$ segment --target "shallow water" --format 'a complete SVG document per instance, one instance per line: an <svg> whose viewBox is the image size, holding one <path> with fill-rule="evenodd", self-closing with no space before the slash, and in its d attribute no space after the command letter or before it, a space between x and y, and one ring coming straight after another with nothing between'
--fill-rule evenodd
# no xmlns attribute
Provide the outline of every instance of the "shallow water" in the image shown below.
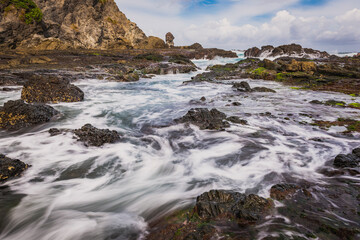
<svg viewBox="0 0 360 240"><path fill-rule="evenodd" d="M324 100L337 99L348 103L353 102L352 97L343 94L295 90L277 83L258 80L247 80L252 87L263 86L274 89L278 93L235 93L230 80L228 84L207 83L182 85L183 81L189 80L198 73L158 76L152 79L143 79L135 83L120 83L86 79L74 83L85 92L85 101L80 103L68 103L52 105L63 114L53 122L28 130L24 134L0 132L0 152L12 158L17 158L33 166L22 177L7 183L12 191L9 195L20 202L12 207L7 217L1 220L0 239L49 239L53 240L98 239L138 239L143 237L150 221L194 203L196 196L211 189L229 189L268 197L270 187L282 180L283 173L311 181L321 181L321 175L316 171L329 162L339 153L349 151L360 144L358 136L344 136L335 129L327 131L303 123L311 123L312 119L334 120L340 117L360 118L359 110L308 104L312 100ZM192 107L214 107L230 116L238 116L249 121L249 126L232 124L231 128L223 132L203 131L194 126L172 125L172 120L182 116ZM122 141L99 148L84 146L69 134L50 137L48 128L79 128L88 122L99 128L107 128L119 131L123 136ZM194 62L204 70L208 64L234 62L239 59L217 59L212 61L198 60ZM20 91L0 94L0 104L20 97ZM190 104L190 100L199 100L203 95L207 98L205 105ZM241 106L227 106L229 100L241 102ZM9 204L5 195L0 200L0 204ZM311 138L322 138L322 142L312 141ZM272 115L264 114L269 111Z"/></svg>

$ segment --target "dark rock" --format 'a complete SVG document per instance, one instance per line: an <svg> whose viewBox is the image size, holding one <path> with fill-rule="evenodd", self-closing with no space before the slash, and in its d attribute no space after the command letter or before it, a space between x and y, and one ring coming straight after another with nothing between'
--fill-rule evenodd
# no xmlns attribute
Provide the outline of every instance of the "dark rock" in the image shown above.
<svg viewBox="0 0 360 240"><path fill-rule="evenodd" d="M229 117L225 120L227 120L234 123L245 125L249 124L248 123L247 121L239 118L240 117L234 116L230 116L232 117Z"/></svg>
<svg viewBox="0 0 360 240"><path fill-rule="evenodd" d="M276 93L276 91L272 89L264 87L256 87L251 89L253 90L251 91L256 92L267 92Z"/></svg>
<svg viewBox="0 0 360 240"><path fill-rule="evenodd" d="M325 102L325 105L332 106L345 106L346 104L346 103L342 101L333 100L329 100Z"/></svg>
<svg viewBox="0 0 360 240"><path fill-rule="evenodd" d="M100 129L96 128L89 124L85 124L81 129L78 129L74 130L75 135L80 139L78 140L84 142L86 146L94 146L98 147L103 145L107 143L114 143L120 140L120 136L118 132L114 131L111 131L107 129ZM53 131L56 132L58 131Z"/></svg>
<svg viewBox="0 0 360 240"><path fill-rule="evenodd" d="M187 114L181 118L175 120L176 123L188 123L193 124L200 127L200 129L221 130L230 126L228 122L224 121L226 118L226 114L225 114L221 112L216 109L213 109L209 111L207 108L197 108L189 110Z"/></svg>
<svg viewBox="0 0 360 240"><path fill-rule="evenodd" d="M84 94L82 90L76 86L72 85L68 80L54 76L32 76L34 77L25 83L22 91L21 98L25 101L29 103L40 102L38 103L69 102L74 102L83 101L84 97Z"/></svg>
<svg viewBox="0 0 360 240"><path fill-rule="evenodd" d="M233 102L232 105L235 106L240 106L243 105L239 102Z"/></svg>
<svg viewBox="0 0 360 240"><path fill-rule="evenodd" d="M27 127L38 124L48 122L56 115L60 113L52 107L47 105L41 104L27 104L22 100L17 100L15 101L9 101L5 103L3 107L0 107L0 128L8 130L17 130L21 128Z"/></svg>
<svg viewBox="0 0 360 240"><path fill-rule="evenodd" d="M199 99L202 101L206 101L206 98L204 96Z"/></svg>
<svg viewBox="0 0 360 240"><path fill-rule="evenodd" d="M324 103L318 100L313 100L308 103L313 104L320 104L318 105L324 104Z"/></svg>
<svg viewBox="0 0 360 240"><path fill-rule="evenodd" d="M271 57L288 56L293 57L314 58L327 58L331 56L326 52L322 52L320 51L307 48L302 48L302 46L297 44L290 44L288 45L283 45L276 47L270 46L263 46L260 51L260 49L256 47L251 48L245 51L245 57Z"/></svg>
<svg viewBox="0 0 360 240"><path fill-rule="evenodd" d="M8 180L18 176L22 174L22 173L30 166L17 159L13 159L9 158L2 154L0 154L0 183Z"/></svg>
<svg viewBox="0 0 360 240"><path fill-rule="evenodd" d="M190 49L194 49L198 50L199 49L203 49L203 46L199 43L195 43L187 47Z"/></svg>
<svg viewBox="0 0 360 240"><path fill-rule="evenodd" d="M337 168L348 168L346 167L353 168L359 166L360 160L360 148L356 148L358 149L354 149L352 154L346 154L348 155L342 154L337 155L334 161L333 165Z"/></svg>
<svg viewBox="0 0 360 240"><path fill-rule="evenodd" d="M272 201L263 198L253 194L247 195L231 191L219 190L212 190L209 192L204 193L197 197L196 204L194 208L195 211L201 219L219 219L223 218L232 219L236 219L239 224L249 224L254 223L260 220L269 213L273 206Z"/></svg>
<svg viewBox="0 0 360 240"><path fill-rule="evenodd" d="M244 81L243 81L239 83L234 83L233 86L233 88L235 88L239 90L240 91L249 92L253 91L252 90L249 84L250 83L248 83Z"/></svg>
<svg viewBox="0 0 360 240"><path fill-rule="evenodd" d="M271 198L275 199L280 201L288 198L301 188L300 187L294 184L288 184L284 183L282 184L278 184L271 187L270 194Z"/></svg>

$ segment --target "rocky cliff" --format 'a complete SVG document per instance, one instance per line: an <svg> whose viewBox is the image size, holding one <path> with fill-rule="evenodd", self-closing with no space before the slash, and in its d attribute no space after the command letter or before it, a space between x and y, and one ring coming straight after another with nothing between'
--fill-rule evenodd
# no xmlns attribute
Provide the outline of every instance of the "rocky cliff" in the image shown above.
<svg viewBox="0 0 360 240"><path fill-rule="evenodd" d="M29 48L43 50L79 48L90 49L114 49L137 48L158 48L165 47L164 41L155 37L147 37L141 29L134 23L129 20L118 8L114 0L0 0L0 46L14 48Z"/></svg>

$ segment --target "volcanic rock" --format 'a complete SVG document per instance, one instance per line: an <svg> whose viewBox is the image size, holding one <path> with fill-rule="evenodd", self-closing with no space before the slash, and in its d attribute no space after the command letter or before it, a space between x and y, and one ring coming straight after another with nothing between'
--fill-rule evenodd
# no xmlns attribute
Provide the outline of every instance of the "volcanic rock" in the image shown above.
<svg viewBox="0 0 360 240"><path fill-rule="evenodd" d="M0 128L8 130L17 130L21 128L27 127L43 123L48 122L56 115L60 113L52 107L47 105L41 104L27 104L22 100L17 100L15 101L9 101L5 103L3 107L0 107Z"/></svg>
<svg viewBox="0 0 360 240"><path fill-rule="evenodd" d="M211 219L217 219L221 218L236 219L240 225L254 223L260 220L269 213L273 206L272 201L263 198L253 194L247 195L231 191L219 190L212 190L209 192L204 193L198 197L194 209L200 218L208 220Z"/></svg>
<svg viewBox="0 0 360 240"><path fill-rule="evenodd" d="M346 167L353 168L358 167L360 162L360 148L355 148L351 154L344 155L346 154L340 154L337 156L336 157L333 164L336 168L348 168Z"/></svg>
<svg viewBox="0 0 360 240"><path fill-rule="evenodd" d="M201 129L220 130L230 127L229 123L225 120L227 115L221 112L216 109L211 109L210 111L206 108L194 108L190 110L189 110L187 114L181 118L175 120L176 123L188 123L193 124L197 126Z"/></svg>
<svg viewBox="0 0 360 240"><path fill-rule="evenodd" d="M54 76L33 76L29 81L25 83L22 90L21 99L29 103L43 103L66 102L76 102L83 101L84 97L84 94L82 90L76 86L72 85L68 79L62 78Z"/></svg>
<svg viewBox="0 0 360 240"><path fill-rule="evenodd" d="M79 138L78 140L85 143L86 146L94 146L98 147L103 145L107 143L114 143L120 140L120 136L118 132L117 131L113 131L106 129L99 129L94 127L90 124L85 124L82 128L74 130L75 135ZM55 133L58 132L54 130L51 132Z"/></svg>
<svg viewBox="0 0 360 240"><path fill-rule="evenodd" d="M22 174L22 173L30 166L17 159L13 159L9 158L2 154L0 154L0 183L6 181L10 179L18 176Z"/></svg>

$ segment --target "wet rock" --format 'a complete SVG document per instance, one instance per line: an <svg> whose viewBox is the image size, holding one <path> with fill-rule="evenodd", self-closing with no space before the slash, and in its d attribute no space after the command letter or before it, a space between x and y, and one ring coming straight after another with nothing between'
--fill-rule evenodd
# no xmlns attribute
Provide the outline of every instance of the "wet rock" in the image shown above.
<svg viewBox="0 0 360 240"><path fill-rule="evenodd" d="M256 92L265 92L276 93L276 91L272 89L264 87L256 87L251 89L253 90L251 91Z"/></svg>
<svg viewBox="0 0 360 240"><path fill-rule="evenodd" d="M280 201L288 198L301 188L300 187L294 184L293 184L281 183L283 184L278 184L271 187L270 194L271 198L275 199Z"/></svg>
<svg viewBox="0 0 360 240"><path fill-rule="evenodd" d="M225 120L227 120L234 123L245 125L249 124L248 123L247 121L239 118L240 117L234 116L230 116L232 117L229 117Z"/></svg>
<svg viewBox="0 0 360 240"><path fill-rule="evenodd" d="M202 101L206 101L206 98L204 96L199 99Z"/></svg>
<svg viewBox="0 0 360 240"><path fill-rule="evenodd" d="M195 211L201 219L217 219L221 218L234 219L241 225L254 223L260 220L269 213L273 206L272 201L263 198L253 194L247 195L231 191L219 190L212 190L209 192L207 192L197 197L196 204L194 208Z"/></svg>
<svg viewBox="0 0 360 240"><path fill-rule="evenodd" d="M226 114L225 114L221 112L216 109L211 109L210 111L206 108L194 108L190 110L189 110L187 114L181 118L175 120L176 123L188 123L193 124L199 127L201 128L199 129L220 130L230 127L229 123L223 120L227 119L226 118Z"/></svg>
<svg viewBox="0 0 360 240"><path fill-rule="evenodd" d="M9 158L2 154L0 154L0 183L8 180L18 176L22 174L22 173L30 166L17 159L13 159Z"/></svg>
<svg viewBox="0 0 360 240"><path fill-rule="evenodd" d="M324 103L318 100L313 100L308 103L313 104L318 104L319 105L324 104Z"/></svg>
<svg viewBox="0 0 360 240"><path fill-rule="evenodd" d="M346 104L346 103L342 101L333 100L329 100L325 102L325 105L332 106L345 106Z"/></svg>
<svg viewBox="0 0 360 240"><path fill-rule="evenodd" d="M36 102L41 103L67 102L76 102L83 101L84 97L84 94L82 90L76 86L72 85L67 79L61 78L54 76L33 76L29 81L25 83L22 91L21 98L28 103L32 103Z"/></svg>
<svg viewBox="0 0 360 240"><path fill-rule="evenodd" d="M240 91L249 92L253 91L252 90L249 84L250 83L248 83L244 81L243 81L239 83L234 83L233 86L233 88L235 88L239 90Z"/></svg>
<svg viewBox="0 0 360 240"><path fill-rule="evenodd" d="M48 122L56 115L60 113L52 107L47 105L41 104L27 104L22 100L17 100L15 101L9 101L5 103L3 107L0 107L0 128L8 130L17 130L21 128L27 127L43 123Z"/></svg>
<svg viewBox="0 0 360 240"><path fill-rule="evenodd" d="M235 106L240 106L243 105L239 102L233 102L232 105Z"/></svg>
<svg viewBox="0 0 360 240"><path fill-rule="evenodd" d="M79 138L78 140L85 143L86 146L94 146L98 147L103 145L107 143L114 143L120 140L120 136L118 132L116 131L111 131L107 129L99 129L94 127L90 124L85 124L82 128L74 130L75 135Z"/></svg>
<svg viewBox="0 0 360 240"><path fill-rule="evenodd" d="M340 154L335 158L334 163L333 165L337 168L354 168L359 166L360 162L360 148L355 148L351 154L344 155L346 154Z"/></svg>

